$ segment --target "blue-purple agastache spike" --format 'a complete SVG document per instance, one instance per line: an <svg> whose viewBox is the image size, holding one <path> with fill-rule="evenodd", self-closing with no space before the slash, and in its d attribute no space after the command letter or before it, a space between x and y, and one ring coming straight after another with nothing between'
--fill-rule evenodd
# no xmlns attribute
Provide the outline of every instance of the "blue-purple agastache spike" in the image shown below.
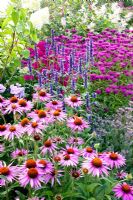
<svg viewBox="0 0 133 200"><path fill-rule="evenodd" d="M94 61L93 52L93 42L92 38L90 38L89 47L89 53L90 61L91 65L94 65Z"/></svg>
<svg viewBox="0 0 133 200"><path fill-rule="evenodd" d="M28 67L30 75L32 75L32 70L31 59L29 57L28 62Z"/></svg>
<svg viewBox="0 0 133 200"><path fill-rule="evenodd" d="M37 63L38 61L38 54L37 49L37 45L35 43L34 47L35 53L35 59Z"/></svg>
<svg viewBox="0 0 133 200"><path fill-rule="evenodd" d="M42 76L39 72L38 77L38 82L40 87L42 87Z"/></svg>

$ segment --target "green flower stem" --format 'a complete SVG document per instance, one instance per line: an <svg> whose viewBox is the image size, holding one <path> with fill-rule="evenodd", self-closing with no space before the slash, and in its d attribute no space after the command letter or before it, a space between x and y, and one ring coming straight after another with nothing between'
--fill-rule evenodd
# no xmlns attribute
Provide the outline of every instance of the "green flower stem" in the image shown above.
<svg viewBox="0 0 133 200"><path fill-rule="evenodd" d="M0 115L4 122L4 124L6 124L6 120L3 114L0 112Z"/></svg>

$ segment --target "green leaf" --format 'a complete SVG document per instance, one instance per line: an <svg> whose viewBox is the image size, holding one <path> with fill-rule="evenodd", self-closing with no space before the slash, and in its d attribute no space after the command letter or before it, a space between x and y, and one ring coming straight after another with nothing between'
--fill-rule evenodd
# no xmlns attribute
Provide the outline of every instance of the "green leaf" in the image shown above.
<svg viewBox="0 0 133 200"><path fill-rule="evenodd" d="M87 186L88 193L89 192L93 192L93 191L96 187L100 185L99 183L93 183Z"/></svg>
<svg viewBox="0 0 133 200"><path fill-rule="evenodd" d="M15 25L18 23L19 17L19 13L17 11L13 10L12 15L12 19Z"/></svg>
<svg viewBox="0 0 133 200"><path fill-rule="evenodd" d="M22 54L24 57L24 58L28 58L30 55L30 54L29 50L24 50L23 49Z"/></svg>

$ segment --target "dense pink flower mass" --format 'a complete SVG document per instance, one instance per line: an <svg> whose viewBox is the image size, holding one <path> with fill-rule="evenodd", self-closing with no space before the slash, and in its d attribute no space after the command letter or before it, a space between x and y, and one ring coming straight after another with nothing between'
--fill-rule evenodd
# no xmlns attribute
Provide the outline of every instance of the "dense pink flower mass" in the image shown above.
<svg viewBox="0 0 133 200"><path fill-rule="evenodd" d="M65 35L61 35L51 38L46 41L41 41L37 44L38 62L34 59L35 55L34 49L30 48L32 63L33 68L43 74L43 82L47 84L47 80L54 82L56 85L57 81L65 86L70 82L71 77L76 76L75 82L80 76L84 79L84 83L86 86L86 81L85 81L86 74L84 66L89 63L89 74L88 74L90 81L96 84L98 88L93 88L99 95L103 93L110 94L116 94L121 93L125 96L133 97L133 86L132 81L133 72L132 68L133 64L133 43L132 45L133 32L129 30L122 33L120 33L116 30L110 29L104 29L101 33L97 33L89 32L85 38L74 33L70 36ZM66 100L67 104L73 107L80 106L81 101L74 98L72 99L68 97ZM52 42L56 45L52 48ZM25 63L25 66L28 66L28 63Z"/></svg>

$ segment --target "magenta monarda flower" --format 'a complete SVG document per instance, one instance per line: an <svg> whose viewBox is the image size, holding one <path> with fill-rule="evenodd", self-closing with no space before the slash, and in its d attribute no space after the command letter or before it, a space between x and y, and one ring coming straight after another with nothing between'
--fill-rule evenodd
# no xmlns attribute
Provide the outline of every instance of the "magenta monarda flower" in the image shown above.
<svg viewBox="0 0 133 200"><path fill-rule="evenodd" d="M80 117L74 116L74 118L69 118L67 121L67 126L71 128L73 130L71 131L76 131L81 132L85 129L89 127L87 122Z"/></svg>
<svg viewBox="0 0 133 200"><path fill-rule="evenodd" d="M54 144L51 139L49 139L45 141L43 145L43 147L41 147L41 152L43 155L47 153L53 154L53 152L56 148L55 142Z"/></svg>
<svg viewBox="0 0 133 200"><path fill-rule="evenodd" d="M62 102L61 101L53 100L54 101L50 101L50 102L46 104L46 108L49 108L54 110L58 109L62 109Z"/></svg>
<svg viewBox="0 0 133 200"><path fill-rule="evenodd" d="M51 117L49 118L52 118L53 121L57 121L56 120L60 121L64 121L67 117L66 113L63 112L59 109L54 110L50 111L50 113Z"/></svg>
<svg viewBox="0 0 133 200"><path fill-rule="evenodd" d="M77 166L78 162L78 156L77 156L70 154L65 154L61 156L60 164L63 166L68 166L66 167L70 166L74 167Z"/></svg>
<svg viewBox="0 0 133 200"><path fill-rule="evenodd" d="M107 168L106 163L102 158L96 157L92 156L94 157L92 157L85 161L84 162L82 166L83 169L87 169L88 171L88 173L92 174L94 176L98 176L98 177L104 174L107 175L108 175L108 166Z"/></svg>
<svg viewBox="0 0 133 200"><path fill-rule="evenodd" d="M67 105L71 107L78 107L82 105L82 103L81 98L74 95L71 96L64 99L64 100Z"/></svg>
<svg viewBox="0 0 133 200"><path fill-rule="evenodd" d="M115 168L119 168L124 165L125 165L125 158L121 155L117 153L111 152L106 154L105 155L105 159L107 163L107 165L111 167L112 168L117 167Z"/></svg>
<svg viewBox="0 0 133 200"><path fill-rule="evenodd" d="M20 138L22 136L21 131L22 130L20 130L18 125L8 125L7 129L4 133L4 138L8 140L13 140L16 136L16 138Z"/></svg>
<svg viewBox="0 0 133 200"><path fill-rule="evenodd" d="M19 175L19 182L21 186L26 187L29 183L32 188L37 188L41 187L41 182L43 182L43 174L44 174L42 170L38 168L28 168L30 169L25 169L22 174L21 172Z"/></svg>
<svg viewBox="0 0 133 200"><path fill-rule="evenodd" d="M95 155L96 153L96 152L93 148L89 147L84 148L81 152L82 156L85 158L90 158L90 157Z"/></svg>
<svg viewBox="0 0 133 200"><path fill-rule="evenodd" d="M19 171L18 168L19 167L9 165L7 166L3 164L2 163L1 161L0 164L0 175L4 176L5 178L6 179L0 178L0 182L1 186L2 186L6 184L6 182L13 182L14 179L15 181L16 176L17 176Z"/></svg>
<svg viewBox="0 0 133 200"><path fill-rule="evenodd" d="M51 95L44 90L40 90L39 92L33 94L33 102L34 100L37 101L41 101L42 102L49 101L51 97Z"/></svg>
<svg viewBox="0 0 133 200"><path fill-rule="evenodd" d="M11 156L15 159L21 157L22 157L28 154L28 151L25 149L17 149L11 153Z"/></svg>
<svg viewBox="0 0 133 200"><path fill-rule="evenodd" d="M117 184L113 189L114 193L115 191L115 195L118 199L127 200L133 200L133 186L130 186L130 185L126 183L121 183L123 184Z"/></svg>

